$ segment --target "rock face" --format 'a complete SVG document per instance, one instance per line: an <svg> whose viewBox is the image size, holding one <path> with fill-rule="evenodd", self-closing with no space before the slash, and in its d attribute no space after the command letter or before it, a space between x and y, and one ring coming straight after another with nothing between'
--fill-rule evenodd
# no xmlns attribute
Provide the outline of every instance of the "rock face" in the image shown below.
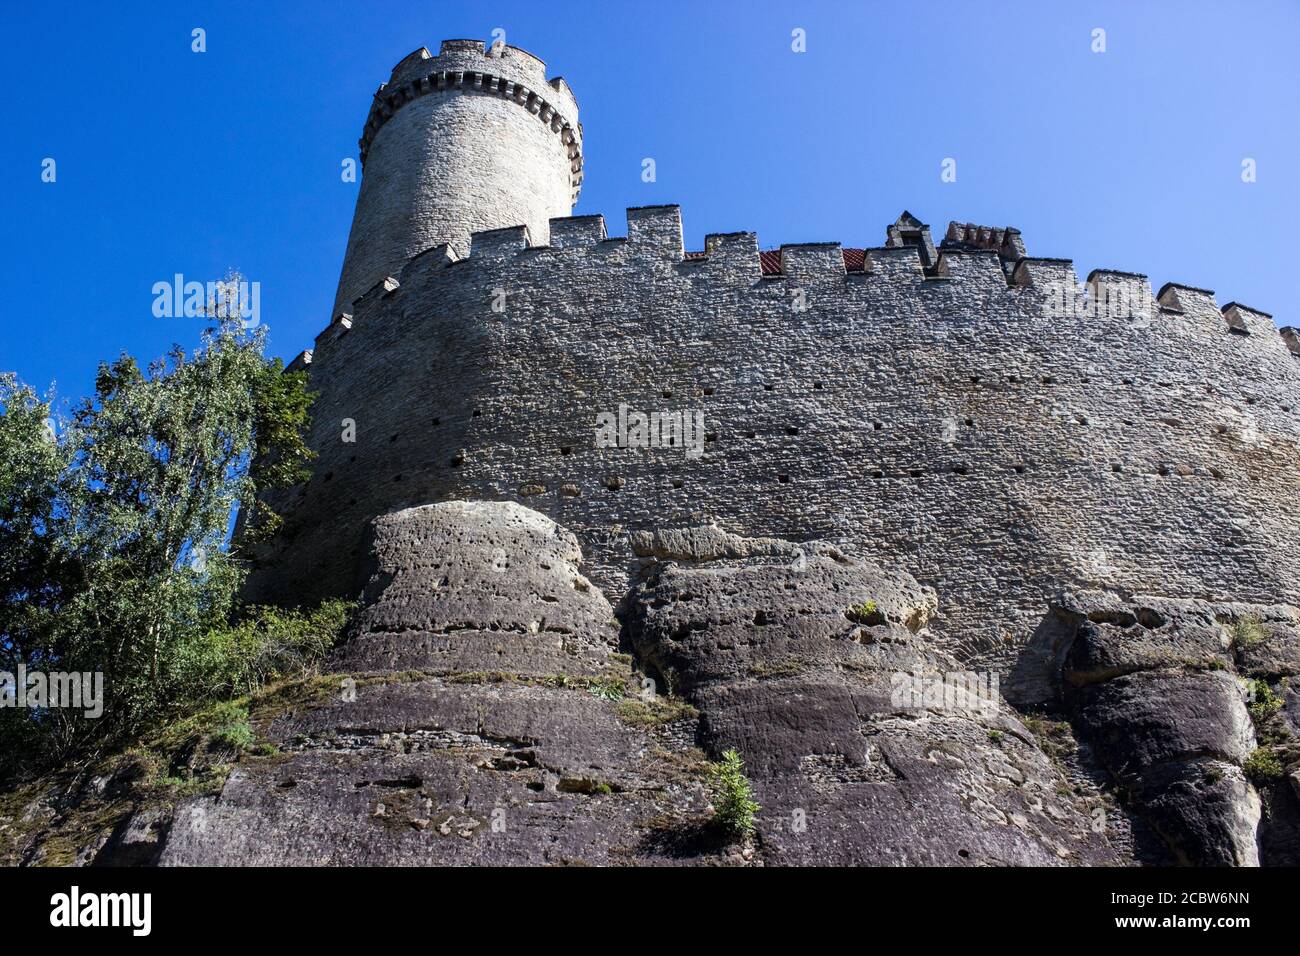
<svg viewBox="0 0 1300 956"><path fill-rule="evenodd" d="M690 710L628 699L623 688L632 674L626 658L615 657L619 628L607 599L577 572L578 542L548 519L517 505L452 502L407 510L375 520L371 536L371 569L361 618L337 659L341 693L273 718L263 732L282 752L275 760L241 762L218 797L192 800L178 809L162 864L536 864L652 861L659 856L645 838L704 817L707 795L701 784L702 755L693 747Z"/></svg>
<svg viewBox="0 0 1300 956"><path fill-rule="evenodd" d="M1048 627L1060 660L1060 698L1097 761L1129 795L1130 803L1164 845L1153 861L1205 865L1256 865L1260 862L1295 862L1297 805L1290 785L1268 785L1268 818L1261 827L1262 799L1243 770L1259 747L1288 737L1293 731L1281 726L1287 717L1266 703L1274 695L1270 685L1296 672L1297 621L1293 609L1140 597L1128 599L1094 592L1065 596L1054 606Z"/></svg>
<svg viewBox="0 0 1300 956"><path fill-rule="evenodd" d="M339 665L348 671L389 672L413 669L456 673L499 670L507 663L511 673L535 676L565 673L595 675L608 665L618 640L618 626L607 599L576 571L582 556L576 539L540 514L512 503L450 502L385 515L373 521L369 545L371 568L362 598L363 608L353 637L339 656Z"/></svg>
<svg viewBox="0 0 1300 956"><path fill-rule="evenodd" d="M17 863L134 864L1084 865L1105 864L1267 865L1300 863L1300 696L1290 682L1300 671L1300 617L1294 608L1081 591L1062 595L1047 609L1026 652L1053 706L1021 714L1004 702L1000 673L971 671L930 639L940 597L912 577L824 543L745 537L711 525L633 534L632 585L615 606L581 572L577 538L541 514L513 503L456 501L401 510L371 522L360 610L324 675L261 696L249 708L258 745L235 761L188 744L166 758L203 786L157 798L132 786L139 773L130 760L0 800L0 860ZM710 763L732 748L740 754L760 810L750 837L727 835L715 824Z"/></svg>
<svg viewBox="0 0 1300 956"><path fill-rule="evenodd" d="M696 564L655 563L628 599L628 627L634 647L646 667L700 710L699 743L713 755L730 746L744 754L762 807L764 859L772 863L896 865L991 864L1041 865L1113 862L1113 851L1091 826L1093 805L1064 790L1061 775L997 692L996 678L986 684L926 644L923 627L936 608L935 594L905 574L889 573L825 546L805 545L792 561L785 546L771 547L779 559L731 559L763 548L727 548L728 557Z"/></svg>
<svg viewBox="0 0 1300 956"><path fill-rule="evenodd" d="M1075 796L1032 735L990 687L967 683L943 693L943 676L960 672L955 662L927 646L924 628L936 596L905 574L891 573L825 546L738 540L705 528L643 542L651 558L622 606L627 634L646 677L635 675L632 658L616 653L620 627L606 598L579 574L577 541L546 518L515 504L449 502L388 514L373 522L364 610L337 657L338 691L273 715L258 728L280 755L240 760L220 793L180 803L159 858L162 864L732 863L737 864L1051 864L1117 862L1119 855L1093 826L1093 801ZM761 807L753 840L729 841L712 826L705 760L732 746L742 752Z"/></svg>

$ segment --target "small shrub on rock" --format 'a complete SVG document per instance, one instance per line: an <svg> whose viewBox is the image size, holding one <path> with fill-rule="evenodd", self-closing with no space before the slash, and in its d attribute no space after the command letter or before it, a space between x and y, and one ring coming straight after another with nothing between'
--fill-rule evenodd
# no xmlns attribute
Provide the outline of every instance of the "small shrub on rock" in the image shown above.
<svg viewBox="0 0 1300 956"><path fill-rule="evenodd" d="M1259 786L1281 778L1284 772L1284 768L1276 754L1270 748L1260 747L1254 750L1243 764L1243 769L1249 778Z"/></svg>
<svg viewBox="0 0 1300 956"><path fill-rule="evenodd" d="M751 836L756 830L755 816L760 807L754 800L751 784L743 772L744 764L736 749L728 749L722 753L722 760L710 766L710 780L714 795L714 823L732 838L743 839Z"/></svg>

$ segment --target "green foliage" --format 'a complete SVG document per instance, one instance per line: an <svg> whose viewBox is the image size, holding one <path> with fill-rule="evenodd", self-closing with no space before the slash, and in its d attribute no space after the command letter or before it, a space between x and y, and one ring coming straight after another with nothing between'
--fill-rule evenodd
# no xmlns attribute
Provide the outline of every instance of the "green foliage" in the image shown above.
<svg viewBox="0 0 1300 956"><path fill-rule="evenodd" d="M319 664L341 634L354 605L347 601L326 601L311 612L286 611L272 607L254 607L247 610L242 618L232 625L211 628L195 636L178 649L172 672L176 695L198 701L254 693L268 683L277 679L305 676Z"/></svg>
<svg viewBox="0 0 1300 956"><path fill-rule="evenodd" d="M1248 649L1257 645L1267 637L1267 632L1259 616L1247 616L1235 622L1231 628L1232 639L1235 646L1240 649Z"/></svg>
<svg viewBox="0 0 1300 956"><path fill-rule="evenodd" d="M755 815L761 807L754 802L751 784L743 772L744 765L736 749L729 749L723 752L721 761L711 764L709 772L715 810L714 821L717 826L731 837L743 839L752 835L756 829Z"/></svg>
<svg viewBox="0 0 1300 956"><path fill-rule="evenodd" d="M246 573L246 546L274 529L277 519L259 500L259 493L304 479L309 454L302 437L310 401L303 376L283 373L280 361L263 358L264 330L245 330L237 320L224 320L204 333L200 347L189 355L177 348L143 372L130 356L100 365L93 395L82 401L52 435L50 405L9 374L0 378L0 671L30 668L104 673L104 717L89 721L74 711L0 711L0 778L31 764L35 755L54 762L115 737L133 736L189 703L250 688L319 654L318 644L337 634L338 607L295 618L257 610L235 625L238 592Z"/></svg>
<svg viewBox="0 0 1300 956"><path fill-rule="evenodd" d="M845 611L848 618L856 623L867 625L881 623L881 616L876 601L869 599Z"/></svg>
<svg viewBox="0 0 1300 956"><path fill-rule="evenodd" d="M605 680L601 679L592 684L589 689L594 696L604 700L619 701L625 699L625 683L620 679Z"/></svg>
<svg viewBox="0 0 1300 956"><path fill-rule="evenodd" d="M1266 747L1257 747L1249 756L1243 764L1243 769L1248 777L1257 784L1262 785L1282 777L1284 770L1283 765L1274 751Z"/></svg>
<svg viewBox="0 0 1300 956"><path fill-rule="evenodd" d="M214 725L208 739L209 749L226 751L236 755L251 748L254 743L254 737L250 723L248 711L234 702L223 702L214 710Z"/></svg>
<svg viewBox="0 0 1300 956"><path fill-rule="evenodd" d="M1077 749L1070 724L1064 721L1054 721L1044 716L1035 714L1027 714L1022 717L1022 723L1034 736L1040 748L1052 761L1058 764L1075 753Z"/></svg>
<svg viewBox="0 0 1300 956"><path fill-rule="evenodd" d="M1250 680L1249 684L1251 695L1251 702L1248 708L1251 718L1256 725L1260 725L1282 708L1284 702L1282 697L1274 692L1266 681L1260 680Z"/></svg>
<svg viewBox="0 0 1300 956"><path fill-rule="evenodd" d="M73 551L59 535L66 508L61 486L71 462L71 448L52 433L51 407L9 372L0 374L0 585L0 669L13 672L11 664L41 659L40 652L49 642L53 615L75 585L79 572Z"/></svg>

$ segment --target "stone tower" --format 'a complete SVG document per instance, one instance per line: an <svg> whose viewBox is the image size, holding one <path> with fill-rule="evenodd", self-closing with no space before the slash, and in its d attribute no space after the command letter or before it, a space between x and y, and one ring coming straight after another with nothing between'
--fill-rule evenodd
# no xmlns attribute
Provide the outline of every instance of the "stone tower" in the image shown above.
<svg viewBox="0 0 1300 956"><path fill-rule="evenodd" d="M350 313L353 301L386 277L396 276L407 261L429 248L446 242L460 257L467 254L471 232L525 224L534 244L548 241L548 219L570 215L582 181L582 139L576 100L563 78L546 79L544 62L520 49L499 44L487 50L481 40L445 40L435 58L423 47L404 58L376 93L359 143L363 174L335 302L334 314Z"/></svg>

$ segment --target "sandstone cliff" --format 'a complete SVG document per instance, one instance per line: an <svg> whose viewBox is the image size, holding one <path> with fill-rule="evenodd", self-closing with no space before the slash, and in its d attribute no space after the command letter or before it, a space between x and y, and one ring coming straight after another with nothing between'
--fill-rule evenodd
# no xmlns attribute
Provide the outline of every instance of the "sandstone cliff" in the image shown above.
<svg viewBox="0 0 1300 956"><path fill-rule="evenodd" d="M145 801L133 786L129 765L30 791L2 810L0 846L9 862L208 864L655 864L1080 865L1164 862L1239 864L1297 862L1297 775L1255 785L1244 771L1261 740L1292 740L1300 702L1283 681L1300 667L1300 634L1291 608L1266 608L1247 648L1234 645L1230 623L1259 609L1090 593L1062 596L1040 640L1060 679L1053 713L1019 714L986 685L952 680L963 668L929 642L927 626L940 598L909 575L826 545L746 538L709 527L636 535L637 573L617 607L581 574L578 540L547 517L516 504L453 501L394 512L372 522L363 607L325 676L290 694L274 695L252 710L261 744L206 790ZM761 808L752 839L727 838L713 825L707 767L727 747L741 752ZM1285 705L1264 710L1249 704L1246 678L1275 684Z"/></svg>

